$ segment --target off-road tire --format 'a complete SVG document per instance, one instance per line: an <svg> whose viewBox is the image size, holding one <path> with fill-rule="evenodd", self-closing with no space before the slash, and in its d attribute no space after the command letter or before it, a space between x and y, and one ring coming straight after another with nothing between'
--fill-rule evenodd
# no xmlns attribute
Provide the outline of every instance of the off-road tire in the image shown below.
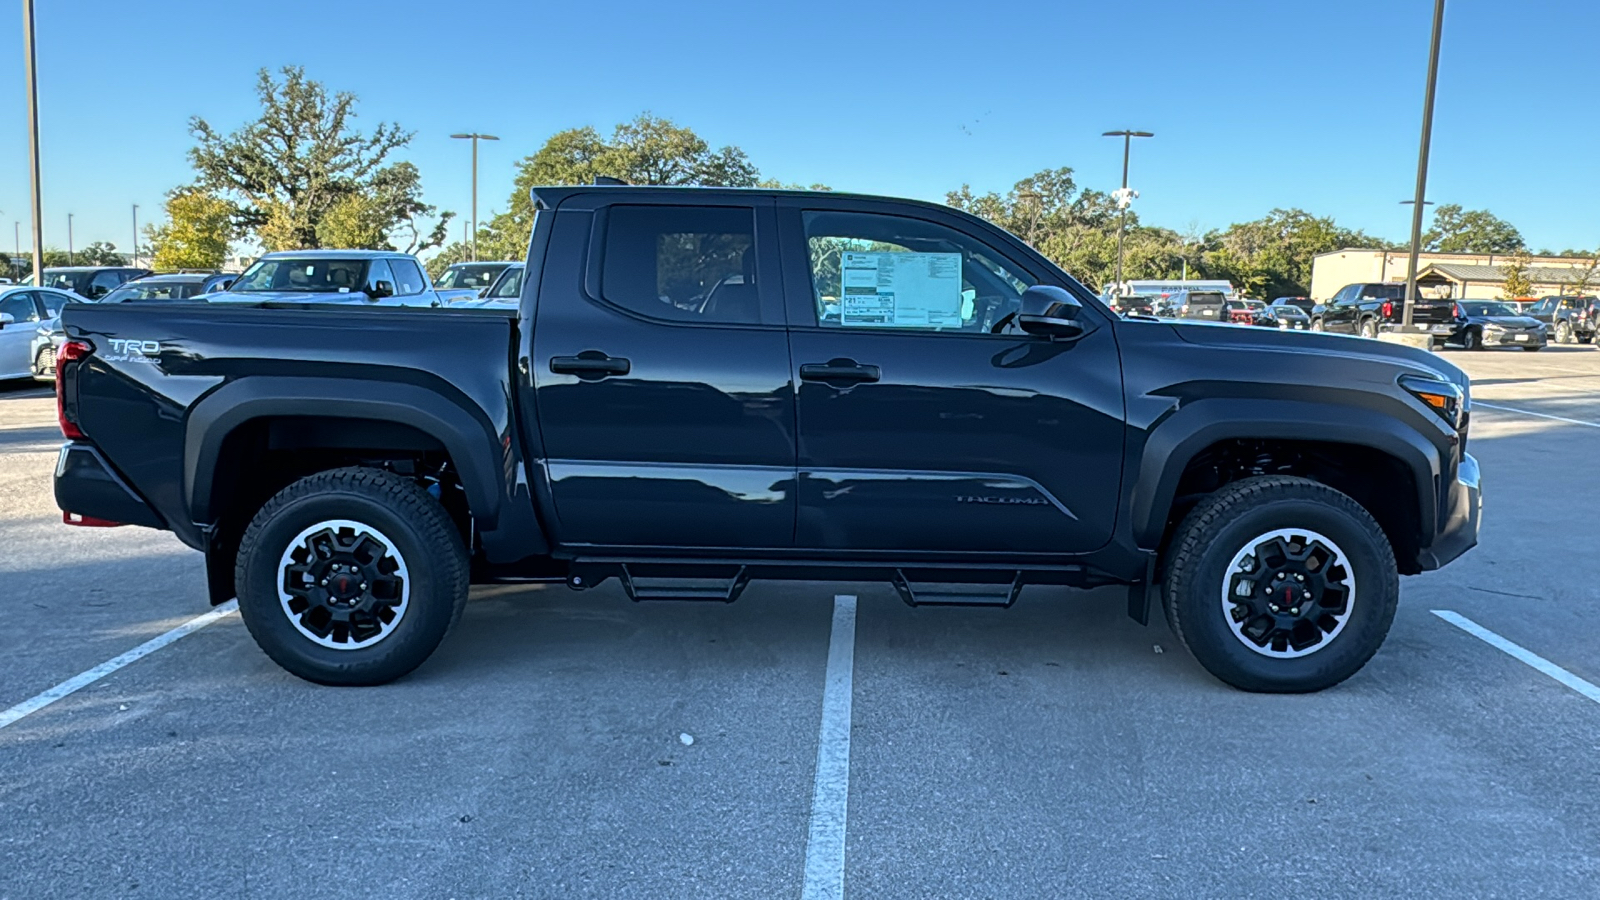
<svg viewBox="0 0 1600 900"><path fill-rule="evenodd" d="M469 561L460 533L442 506L417 483L380 469L352 467L326 471L301 479L276 494L256 514L242 538L235 571L235 583L242 619L261 649L284 669L306 680L327 685L379 685L410 673L430 656L462 614L469 590ZM305 635L292 619L279 595L280 561L302 530L332 520L352 521L377 530L389 539L406 566L409 594L406 609L387 634L370 645L354 649L325 647Z"/></svg>
<svg viewBox="0 0 1600 900"><path fill-rule="evenodd" d="M1386 535L1367 510L1345 494L1310 479L1287 476L1261 476L1230 483L1200 502L1184 519L1172 537L1164 557L1162 595L1164 611L1172 631L1207 671L1230 685L1252 692L1294 693L1318 691L1336 685L1361 669L1382 645L1394 618L1398 600L1398 576L1393 552ZM1356 594L1345 626L1310 654L1294 658L1274 658L1255 651L1230 629L1221 599L1228 568L1235 554L1258 536L1277 529L1307 529L1328 536L1344 550L1353 573Z"/></svg>

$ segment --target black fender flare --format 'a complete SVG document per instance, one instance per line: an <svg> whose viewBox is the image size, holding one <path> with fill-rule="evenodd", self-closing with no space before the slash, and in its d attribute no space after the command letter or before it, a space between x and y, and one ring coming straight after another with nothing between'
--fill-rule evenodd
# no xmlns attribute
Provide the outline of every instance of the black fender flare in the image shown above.
<svg viewBox="0 0 1600 900"><path fill-rule="evenodd" d="M1423 434L1402 420L1372 409L1285 399L1251 399L1235 397L1199 400L1184 405L1150 432L1139 458L1129 505L1136 545L1150 550L1159 547L1182 472L1196 455L1215 442L1233 439L1308 440L1368 447L1400 460L1411 472L1416 487L1420 527L1425 545L1435 530L1437 515L1436 488L1441 470L1439 451Z"/></svg>
<svg viewBox="0 0 1600 900"><path fill-rule="evenodd" d="M217 517L212 505L213 480L224 441L234 430L252 420L280 416L309 417L386 421L411 426L441 442L456 468L477 528L491 531L498 525L505 489L503 467L495 452L502 444L487 419L434 390L414 384L342 378L283 376L251 376L228 382L193 404L186 421L183 467L185 500L196 522L213 522Z"/></svg>

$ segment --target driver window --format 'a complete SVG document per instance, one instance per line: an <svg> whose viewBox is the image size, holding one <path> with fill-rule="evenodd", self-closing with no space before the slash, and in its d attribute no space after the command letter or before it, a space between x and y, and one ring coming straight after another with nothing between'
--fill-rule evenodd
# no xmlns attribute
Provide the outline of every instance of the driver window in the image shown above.
<svg viewBox="0 0 1600 900"><path fill-rule="evenodd" d="M370 294L374 292L379 281L388 283L391 291L395 291L394 280L388 263L382 259L375 259L370 263L363 290Z"/></svg>
<svg viewBox="0 0 1600 900"><path fill-rule="evenodd" d="M808 210L803 216L818 325L827 327L907 329L938 332L987 333L997 322L1018 309L1022 292L1036 281L992 248L956 230L927 221L900 216Z"/></svg>

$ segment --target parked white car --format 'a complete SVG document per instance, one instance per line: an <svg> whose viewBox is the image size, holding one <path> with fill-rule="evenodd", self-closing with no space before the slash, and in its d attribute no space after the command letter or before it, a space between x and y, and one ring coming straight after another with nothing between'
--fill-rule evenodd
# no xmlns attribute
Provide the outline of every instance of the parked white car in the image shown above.
<svg viewBox="0 0 1600 900"><path fill-rule="evenodd" d="M43 380L54 379L55 347L50 336L57 326L61 309L67 302L83 302L82 298L68 292L47 288L38 289L26 286L0 286L0 380L33 377Z"/></svg>

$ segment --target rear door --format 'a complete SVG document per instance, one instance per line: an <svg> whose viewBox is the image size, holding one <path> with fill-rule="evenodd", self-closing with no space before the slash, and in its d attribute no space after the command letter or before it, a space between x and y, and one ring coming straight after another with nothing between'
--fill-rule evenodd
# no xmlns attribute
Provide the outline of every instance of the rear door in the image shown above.
<svg viewBox="0 0 1600 900"><path fill-rule="evenodd" d="M1123 416L1121 373L1112 320L1093 302L1083 302L1088 334L1070 343L1005 331L1003 323L1026 287L1060 277L1010 243L951 213L873 201L797 197L778 200L800 439L798 547L840 553L890 555L898 559L980 554L1069 554L1094 550L1109 541L1120 487ZM1152 323L1131 323L1125 327L1166 327Z"/></svg>
<svg viewBox="0 0 1600 900"><path fill-rule="evenodd" d="M668 553L791 547L795 531L795 414L770 198L739 197L693 205L610 193L571 196L553 214L549 247L540 275L530 361L534 408L524 407L524 423L537 422L559 543L578 548L639 548Z"/></svg>

